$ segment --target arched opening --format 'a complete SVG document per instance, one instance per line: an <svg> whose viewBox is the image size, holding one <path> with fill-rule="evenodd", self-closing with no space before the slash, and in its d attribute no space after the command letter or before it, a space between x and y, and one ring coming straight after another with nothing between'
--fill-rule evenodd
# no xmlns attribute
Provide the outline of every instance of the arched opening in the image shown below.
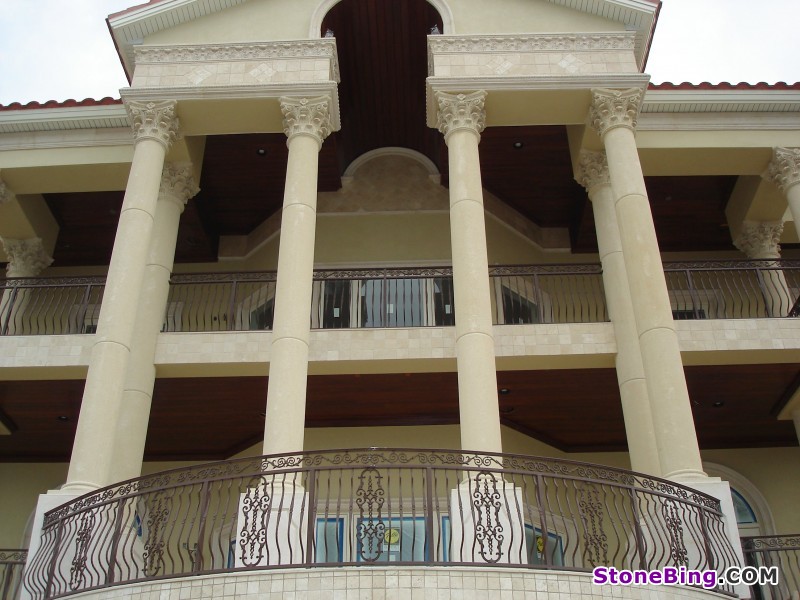
<svg viewBox="0 0 800 600"><path fill-rule="evenodd" d="M426 126L425 81L428 73L427 56L427 36L435 25L441 30L443 21L439 12L426 0L343 0L330 9L322 21L320 35L331 30L336 39L341 75L339 90L342 128L336 135L336 144L342 173L356 157L379 148L391 146L411 149L428 157L441 169L440 156L441 134Z"/></svg>

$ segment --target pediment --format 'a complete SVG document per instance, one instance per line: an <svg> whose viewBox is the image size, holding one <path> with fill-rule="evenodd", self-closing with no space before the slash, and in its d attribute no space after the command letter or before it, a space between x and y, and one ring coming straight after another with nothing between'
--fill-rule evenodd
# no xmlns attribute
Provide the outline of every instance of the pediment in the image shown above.
<svg viewBox="0 0 800 600"><path fill-rule="evenodd" d="M108 23L128 76L132 75L134 63L133 46L140 44L170 45L175 44L210 44L314 38L319 36L319 28L323 16L339 0L152 0L146 4L133 7L109 17ZM508 0L495 0L490 4L482 2L454 2L450 0L429 0L442 16L444 33L467 35L473 33L554 32L567 33L622 30L635 31L637 63L643 64L660 4L659 0L535 0L525 3ZM482 10L491 10L495 18L482 14ZM503 30L492 29L501 22ZM497 14L505 15L501 20L496 18ZM510 32L509 26L519 30Z"/></svg>

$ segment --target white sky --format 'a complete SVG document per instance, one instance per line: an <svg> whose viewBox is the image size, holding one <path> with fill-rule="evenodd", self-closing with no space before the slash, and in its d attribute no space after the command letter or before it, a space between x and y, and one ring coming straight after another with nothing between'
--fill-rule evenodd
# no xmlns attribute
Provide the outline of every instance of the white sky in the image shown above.
<svg viewBox="0 0 800 600"><path fill-rule="evenodd" d="M655 83L666 81L757 82L800 81L800 0L664 0L647 68ZM93 98L108 96L119 97L118 89L127 83L105 22L107 15L139 3L141 0L0 0L0 103Z"/></svg>

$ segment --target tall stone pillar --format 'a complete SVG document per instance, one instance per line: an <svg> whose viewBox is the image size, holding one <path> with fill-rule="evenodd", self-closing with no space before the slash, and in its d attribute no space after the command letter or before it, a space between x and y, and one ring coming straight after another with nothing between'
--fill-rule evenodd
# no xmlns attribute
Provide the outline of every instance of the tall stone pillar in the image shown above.
<svg viewBox="0 0 800 600"><path fill-rule="evenodd" d="M615 198L610 179L605 153L583 151L581 155L577 179L587 190L593 209L606 298L609 313L614 329L617 347L616 368L632 470L656 476L661 474L659 459L640 348L625 265L615 207Z"/></svg>
<svg viewBox="0 0 800 600"><path fill-rule="evenodd" d="M777 185L786 196L798 235L800 237L800 184L800 148L773 148L773 158L764 177Z"/></svg>
<svg viewBox="0 0 800 600"><path fill-rule="evenodd" d="M477 91L467 95L436 92L439 131L444 134L449 153L449 181L451 237L455 305L456 349L458 376L461 446L465 451L502 452L492 320L483 199L478 146L481 132L485 128L484 91Z"/></svg>
<svg viewBox="0 0 800 600"><path fill-rule="evenodd" d="M734 245L750 259L759 261L758 279L764 299L767 316L772 317L783 317L787 316L792 306L791 292L786 281L783 271L779 268L780 250L779 242L785 224L781 221L768 222L744 221L739 235L734 241Z"/></svg>
<svg viewBox="0 0 800 600"><path fill-rule="evenodd" d="M643 92L639 89L620 91L595 89L589 121L602 139L606 152L622 247L653 420L655 437L662 473L665 477L679 479L704 478L686 382L655 230L634 135Z"/></svg>
<svg viewBox="0 0 800 600"><path fill-rule="evenodd" d="M64 491L80 493L112 483L112 469L117 429L125 380L135 328L138 301L144 275L165 155L177 134L178 121L175 115L175 101L148 102L128 102L126 106L133 125L135 150L114 243L94 344L92 349L67 480Z"/></svg>
<svg viewBox="0 0 800 600"><path fill-rule="evenodd" d="M129 363L117 427L111 475L114 482L140 477L156 372L154 364L157 339L163 323L169 292L169 281L173 266L180 218L188 200L198 192L190 164L167 163L163 170L146 265L138 304Z"/></svg>
<svg viewBox="0 0 800 600"><path fill-rule="evenodd" d="M318 167L318 154L324 140L331 133L329 97L305 98L284 98L280 100L289 150L281 225L272 340L263 450L265 454L270 454L299 451L303 449L305 417L316 215Z"/></svg>
<svg viewBox="0 0 800 600"><path fill-rule="evenodd" d="M23 278L36 277L43 270L52 264L53 260L46 252L40 238L17 239L7 238L1 238L8 262L6 269L6 273L9 280L0 300L0 335L21 335L33 333L25 316L26 310L30 305L31 298L30 294L31 290L24 287L14 278Z"/></svg>

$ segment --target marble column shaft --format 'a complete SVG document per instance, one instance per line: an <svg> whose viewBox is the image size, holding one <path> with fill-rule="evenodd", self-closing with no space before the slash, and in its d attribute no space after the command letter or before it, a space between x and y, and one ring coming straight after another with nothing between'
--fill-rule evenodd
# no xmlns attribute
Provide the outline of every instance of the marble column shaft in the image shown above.
<svg viewBox="0 0 800 600"><path fill-rule="evenodd" d="M676 332L657 239L634 134L643 92L637 89L623 91L594 90L590 121L602 139L606 152L625 264L645 374L662 474L667 478L690 477L704 478L704 474Z"/></svg>
<svg viewBox="0 0 800 600"><path fill-rule="evenodd" d="M194 179L191 165L167 163L163 169L148 256L139 299L130 357L118 423L112 465L112 477L115 482L140 476L146 439L156 372L154 363L157 339L162 327L169 293L169 282L173 267L180 217L188 200L199 191Z"/></svg>
<svg viewBox="0 0 800 600"><path fill-rule="evenodd" d="M94 343L91 352L79 419L65 489L78 491L95 489L112 483L112 470L116 433L136 319L137 303L144 275L165 155L177 135L178 124L173 100L147 103L130 102L126 105L133 124L135 144L134 154L116 234Z"/></svg>
<svg viewBox="0 0 800 600"><path fill-rule="evenodd" d="M330 133L330 100L327 96L309 99L281 98L281 107L284 117L284 131L288 138L287 145L289 150L281 225L272 340L263 450L264 454L272 454L303 451L306 399L316 218L318 167L318 154L324 140Z"/></svg>
<svg viewBox="0 0 800 600"><path fill-rule="evenodd" d="M465 451L502 452L492 319L484 211L478 146L485 123L484 103L487 92L478 91L470 94L454 95L436 91L439 130L444 134L449 153L451 242L453 270L461 445Z"/></svg>
<svg viewBox="0 0 800 600"><path fill-rule="evenodd" d="M600 259L602 265L605 294L609 313L614 329L617 348L616 368L631 465L632 470L660 477L660 465L640 348L615 208L615 196L611 185L605 153L597 152L582 152L579 168L578 181L586 188L593 207Z"/></svg>

